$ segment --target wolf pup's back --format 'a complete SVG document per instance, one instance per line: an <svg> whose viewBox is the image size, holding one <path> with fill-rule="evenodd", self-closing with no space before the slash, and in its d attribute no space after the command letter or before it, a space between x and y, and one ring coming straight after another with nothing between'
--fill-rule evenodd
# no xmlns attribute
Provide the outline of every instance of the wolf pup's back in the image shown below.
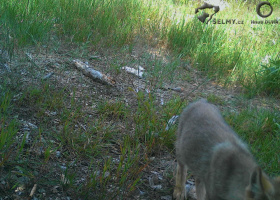
<svg viewBox="0 0 280 200"><path fill-rule="evenodd" d="M189 105L182 113L180 117L176 145L176 156L178 162L176 176L176 184L173 195L175 199L180 200L185 199L185 185L187 169L191 171L195 178L196 182L196 192L198 200L280 200L280 177L271 180L258 166L255 161L247 146L229 126L224 120L217 107L203 99Z"/></svg>

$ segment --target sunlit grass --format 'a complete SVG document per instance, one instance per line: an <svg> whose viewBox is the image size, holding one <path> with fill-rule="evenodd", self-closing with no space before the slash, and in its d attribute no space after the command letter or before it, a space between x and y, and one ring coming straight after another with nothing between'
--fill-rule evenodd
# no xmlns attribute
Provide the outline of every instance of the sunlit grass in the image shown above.
<svg viewBox="0 0 280 200"><path fill-rule="evenodd" d="M194 10L199 4L188 1L145 1L134 0L130 1L121 0L107 1L94 0L76 1L61 0L45 1L26 0L19 3L15 1L2 1L0 5L1 11L0 23L4 31L1 35L1 45L12 55L14 48L31 43L38 45L46 43L56 37L76 42L89 42L95 44L102 42L103 45L116 45L133 44L136 37L141 36L142 40L153 43L164 44L183 58L191 58L193 65L212 76L217 77L220 81L229 85L234 84L243 85L247 91L255 91L258 86L254 83L260 78L253 75L260 70L264 58L276 59L278 54L277 45L279 41L279 26L275 24L251 24L252 20L259 21L264 19L257 15L255 9L256 3L249 3L230 1L230 6L216 14L213 18L222 19L235 19L243 24L213 24L213 20L207 25L200 22L197 18L201 13L194 15ZM267 20L275 20L280 11L275 8L273 14ZM277 7L277 2L273 2L273 6Z"/></svg>

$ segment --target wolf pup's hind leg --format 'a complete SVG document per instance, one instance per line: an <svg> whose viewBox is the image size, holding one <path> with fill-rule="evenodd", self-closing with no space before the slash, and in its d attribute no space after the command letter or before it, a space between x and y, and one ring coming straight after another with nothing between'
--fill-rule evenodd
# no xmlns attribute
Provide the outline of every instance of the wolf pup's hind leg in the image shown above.
<svg viewBox="0 0 280 200"><path fill-rule="evenodd" d="M206 192L204 183L199 180L201 179L195 178L195 184L196 190L197 200L204 200L205 198Z"/></svg>

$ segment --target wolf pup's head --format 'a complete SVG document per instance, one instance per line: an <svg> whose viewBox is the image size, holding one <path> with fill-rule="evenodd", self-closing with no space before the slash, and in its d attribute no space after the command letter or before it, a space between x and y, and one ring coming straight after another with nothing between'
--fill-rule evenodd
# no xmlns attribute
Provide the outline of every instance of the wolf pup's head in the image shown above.
<svg viewBox="0 0 280 200"><path fill-rule="evenodd" d="M246 189L245 200L280 200L280 177L275 178L271 179L262 171L260 167L256 167L252 173L251 175L250 182L249 186Z"/></svg>

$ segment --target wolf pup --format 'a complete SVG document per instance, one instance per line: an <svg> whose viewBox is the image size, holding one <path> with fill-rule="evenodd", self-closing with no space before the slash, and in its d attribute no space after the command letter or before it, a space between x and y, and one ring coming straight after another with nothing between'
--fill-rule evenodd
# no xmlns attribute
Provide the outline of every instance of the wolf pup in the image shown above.
<svg viewBox="0 0 280 200"><path fill-rule="evenodd" d="M178 161L176 175L176 184L173 195L176 200L183 200L186 196L185 186L187 170L188 168L195 177L197 200L280 200L280 177L272 179L267 176L256 163L252 155L246 146L237 135L224 120L216 106L209 103L203 99L189 105L182 113L180 117L176 145L176 156Z"/></svg>

